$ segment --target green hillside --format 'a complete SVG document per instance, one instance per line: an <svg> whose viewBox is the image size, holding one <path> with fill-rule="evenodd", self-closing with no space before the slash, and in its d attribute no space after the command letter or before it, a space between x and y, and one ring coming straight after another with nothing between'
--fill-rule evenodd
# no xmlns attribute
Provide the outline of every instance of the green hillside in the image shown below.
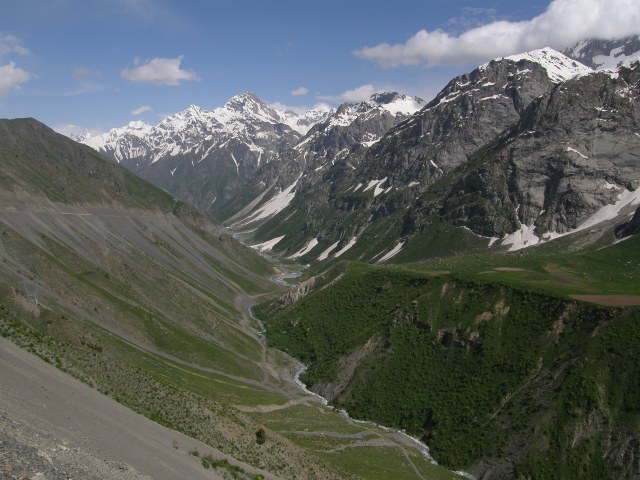
<svg viewBox="0 0 640 480"><path fill-rule="evenodd" d="M355 416L402 428L426 441L436 460L446 466L496 478L635 478L640 435L640 364L640 307L609 307L575 301L568 294L588 294L590 301L640 303L637 260L640 239L634 238L608 248L584 254L562 255L540 252L521 254L450 258L407 267L376 267L343 263L316 277L316 289L298 302L285 307L277 302L260 305L260 316L266 321L269 344L287 351L310 366L302 380Z"/></svg>
<svg viewBox="0 0 640 480"><path fill-rule="evenodd" d="M281 352L266 347L249 309L257 300L280 294L285 290L270 279L279 272L262 257L233 239L225 228L212 222L206 215L129 174L125 170L33 120L0 121L0 334L148 418L200 440L230 458L209 457L211 452L192 452L192 445L178 444L173 447L200 457L193 460L228 478L297 478L451 478L454 474L429 462L414 444L378 427L354 423L300 390L293 382L298 363ZM238 466L237 461L252 466L251 472Z"/></svg>

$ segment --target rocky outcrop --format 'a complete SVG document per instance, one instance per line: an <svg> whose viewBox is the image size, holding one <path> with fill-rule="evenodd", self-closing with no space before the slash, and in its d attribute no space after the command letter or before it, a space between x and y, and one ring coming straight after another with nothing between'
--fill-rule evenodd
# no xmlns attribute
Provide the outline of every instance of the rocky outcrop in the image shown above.
<svg viewBox="0 0 640 480"><path fill-rule="evenodd" d="M476 156L461 172L460 180L452 184L443 202L442 212L448 219L470 228L477 233L489 236L502 236L522 226L534 226L538 236L561 234L575 229L606 205L615 204L623 194L635 191L640 187L640 138L636 132L640 123L640 65L632 69L622 69L618 75L598 73L565 82L534 101L514 128Z"/></svg>
<svg viewBox="0 0 640 480"><path fill-rule="evenodd" d="M316 277L312 277L307 280L297 285L290 290L284 295L278 299L278 307L284 308L294 304L311 292L316 282Z"/></svg>
<svg viewBox="0 0 640 480"><path fill-rule="evenodd" d="M624 238L628 236L640 234L640 206L638 208L630 221L621 225L616 228L615 232L616 238L620 239Z"/></svg>

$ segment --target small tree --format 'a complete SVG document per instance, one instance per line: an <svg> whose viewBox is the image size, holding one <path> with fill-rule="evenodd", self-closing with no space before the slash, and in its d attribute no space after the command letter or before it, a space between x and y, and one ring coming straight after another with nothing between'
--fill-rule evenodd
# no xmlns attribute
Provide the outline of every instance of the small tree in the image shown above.
<svg viewBox="0 0 640 480"><path fill-rule="evenodd" d="M264 444L266 441L266 433L264 429L262 428L261 428L257 431L256 432L256 442L260 445Z"/></svg>

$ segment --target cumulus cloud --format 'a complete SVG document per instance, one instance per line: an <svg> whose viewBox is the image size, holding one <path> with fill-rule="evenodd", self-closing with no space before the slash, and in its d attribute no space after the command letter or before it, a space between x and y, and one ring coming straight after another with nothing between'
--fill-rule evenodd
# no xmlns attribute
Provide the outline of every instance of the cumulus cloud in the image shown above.
<svg viewBox="0 0 640 480"><path fill-rule="evenodd" d="M183 56L176 58L155 58L142 62L138 59L134 60L134 68L122 70L121 76L133 82L151 83L156 85L171 86L179 86L181 81L196 81L201 80L193 70L184 70L180 68Z"/></svg>
<svg viewBox="0 0 640 480"><path fill-rule="evenodd" d="M291 95L294 96L303 96L308 94L308 89L302 86L300 86L291 92Z"/></svg>
<svg viewBox="0 0 640 480"><path fill-rule="evenodd" d="M332 103L357 102L367 100L377 91L372 84L366 84L344 92L338 95L333 96L325 95L319 95L317 99Z"/></svg>
<svg viewBox="0 0 640 480"><path fill-rule="evenodd" d="M466 31L456 37L440 29L433 31L421 30L404 43L391 45L387 43L354 51L355 56L373 61L386 68L404 66L417 66L460 65L485 62L490 59L548 46L560 50L586 38L614 39L640 32L640 9L637 0L553 0L542 14L528 21L495 21Z"/></svg>
<svg viewBox="0 0 640 480"><path fill-rule="evenodd" d="M140 115L146 112L149 112L153 110L150 106L140 106L140 107L133 110L130 113L135 116Z"/></svg>
<svg viewBox="0 0 640 480"><path fill-rule="evenodd" d="M101 78L102 74L100 70L93 70L83 66L79 66L74 69L72 75L74 79L79 80L86 78Z"/></svg>
<svg viewBox="0 0 640 480"><path fill-rule="evenodd" d="M12 89L19 89L21 85L27 82L33 78L30 73L16 66L13 61L8 64L0 66L0 96L4 96L6 94Z"/></svg>
<svg viewBox="0 0 640 480"><path fill-rule="evenodd" d="M10 34L0 34L0 55L14 53L21 55L29 55L30 53L28 49L22 46L20 40L16 37Z"/></svg>

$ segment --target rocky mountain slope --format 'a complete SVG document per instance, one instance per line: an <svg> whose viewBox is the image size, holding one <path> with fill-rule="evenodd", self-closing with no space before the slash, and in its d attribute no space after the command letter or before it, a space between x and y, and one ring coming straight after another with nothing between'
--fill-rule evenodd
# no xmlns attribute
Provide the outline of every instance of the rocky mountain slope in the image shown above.
<svg viewBox="0 0 640 480"><path fill-rule="evenodd" d="M0 404L11 405L0 414L0 424L9 427L0 437L3 474L66 479L71 471L101 476L92 466L103 465L105 479L115 471L122 478L156 477L166 459L179 459L164 472L196 470L209 478L290 478L365 479L458 478L455 474L429 462L425 447L400 433L354 422L302 390L294 378L301 366L283 353L268 347L249 308L257 298L283 290L270 279L277 272L261 256L239 243L209 217L88 148L58 134L33 119L0 120L0 334L42 360L31 357L31 364L49 363L101 393L77 394L69 405L48 405L60 398L59 381L37 382L39 374L27 368L2 369ZM124 450L110 440L116 431L140 436L141 450ZM37 471L28 461L39 454L50 468ZM128 423L125 406L148 418ZM96 406L118 411L113 415L91 415ZM67 422L70 407L87 412ZM184 434L173 437L157 423ZM42 422L47 413L64 416ZM21 360L0 356L14 366ZM100 424L108 417L109 425L102 430ZM112 397L96 402L96 395ZM142 450L152 456L140 460Z"/></svg>
<svg viewBox="0 0 640 480"><path fill-rule="evenodd" d="M368 261L388 260L413 242L416 252L420 238L441 223L469 229L476 244L501 244L513 249L538 243L542 237L550 238L624 214L623 207L638 203L638 66L601 74L549 48L493 61L451 81L427 106L388 132L369 149L357 149L325 170L305 172L283 210L256 231L256 240L290 256L302 251L308 260L320 260L343 255ZM313 242L313 249L303 250ZM360 238L365 246L357 247Z"/></svg>
<svg viewBox="0 0 640 480"><path fill-rule="evenodd" d="M623 65L629 65L634 62L640 60L640 35L636 34L629 37L616 40L602 40L592 39L582 41L566 49L563 53L569 57L575 59L588 66L595 69L611 69Z"/></svg>
<svg viewBox="0 0 640 480"><path fill-rule="evenodd" d="M387 131L420 109L425 104L422 99L394 92L373 94L369 100L354 104L346 103L341 105L330 117L314 126L299 143L279 157L259 170L249 182L243 195L236 200L234 210L238 212L226 222L233 225L235 229L246 228L254 228L279 209L283 209L295 188L300 177L302 185L321 175L346 158L354 150L366 149L377 143Z"/></svg>
<svg viewBox="0 0 640 480"><path fill-rule="evenodd" d="M274 109L263 102L251 92L231 98L222 108L207 111L195 106L165 119L155 127L137 121L102 135L78 139L122 164L140 176L171 192L179 198L203 209L221 219L227 218L250 206L268 199L290 185L307 166L316 168L343 157L356 145L370 146L392 127L419 109L425 103L420 99L396 93L374 94L369 101L353 104L344 104L334 111L326 107L318 107L302 114Z"/></svg>
<svg viewBox="0 0 640 480"><path fill-rule="evenodd" d="M289 111L278 111L266 104L250 92L233 97L222 107L209 111L193 105L184 111L166 118L155 127L137 121L102 135L83 139L83 143L88 145L132 170L138 175L171 192L179 198L214 214L218 212L220 205L236 197L242 190L243 185L262 164L266 164L295 144L312 125L328 116L332 112L327 108L311 110L302 115Z"/></svg>

